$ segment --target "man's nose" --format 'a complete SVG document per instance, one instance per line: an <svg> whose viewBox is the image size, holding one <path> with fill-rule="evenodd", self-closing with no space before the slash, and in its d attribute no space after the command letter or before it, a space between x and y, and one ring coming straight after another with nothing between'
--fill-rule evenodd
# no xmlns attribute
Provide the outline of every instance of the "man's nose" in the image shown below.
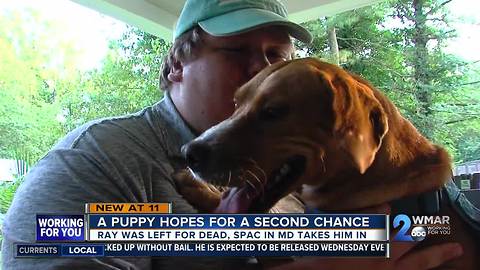
<svg viewBox="0 0 480 270"><path fill-rule="evenodd" d="M250 63L249 70L249 79L253 78L254 76L266 67L270 65L272 65L271 64L265 52L260 52L252 56Z"/></svg>

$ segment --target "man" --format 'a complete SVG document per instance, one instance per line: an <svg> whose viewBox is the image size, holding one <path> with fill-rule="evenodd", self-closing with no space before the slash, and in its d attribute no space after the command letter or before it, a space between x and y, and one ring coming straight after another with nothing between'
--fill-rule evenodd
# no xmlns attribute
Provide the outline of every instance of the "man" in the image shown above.
<svg viewBox="0 0 480 270"><path fill-rule="evenodd" d="M14 259L12 245L16 242L35 242L35 213L83 213L85 202L173 202L173 213L196 213L195 209L180 196L170 175L176 170L185 166L180 153L180 147L206 129L228 117L234 109L232 99L234 91L263 68L273 63L290 59L294 51L290 36L308 43L311 38L308 32L300 26L288 21L285 8L276 0L188 0L179 19L174 36L175 40L169 56L165 61L161 76L161 87L167 90L162 101L135 114L122 117L98 120L87 124L71 132L62 140L33 168L20 188L8 213L3 228L4 238L2 250L4 269L230 269L246 269L259 267L241 258L156 258ZM429 269L461 254L461 248L454 244L433 247L402 257L413 245L403 246L393 251L395 257L390 260L349 260L306 258L281 266L277 269L345 269L353 265L357 268L418 269Z"/></svg>

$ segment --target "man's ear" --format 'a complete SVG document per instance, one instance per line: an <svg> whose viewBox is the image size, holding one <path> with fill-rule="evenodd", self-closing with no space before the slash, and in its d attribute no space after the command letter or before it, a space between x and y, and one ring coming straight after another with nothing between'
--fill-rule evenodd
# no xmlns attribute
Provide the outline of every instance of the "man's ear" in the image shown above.
<svg viewBox="0 0 480 270"><path fill-rule="evenodd" d="M173 83L174 82L181 82L183 79L183 66L181 62L177 60L178 61L175 61L171 68L169 73L167 76L168 80Z"/></svg>
<svg viewBox="0 0 480 270"><path fill-rule="evenodd" d="M379 107L375 107L364 112L365 108L360 108L357 113L366 114L354 124L356 125L347 131L343 138L342 145L351 158L352 162L362 175L371 166L380 147L383 139L388 130L388 120L384 111Z"/></svg>

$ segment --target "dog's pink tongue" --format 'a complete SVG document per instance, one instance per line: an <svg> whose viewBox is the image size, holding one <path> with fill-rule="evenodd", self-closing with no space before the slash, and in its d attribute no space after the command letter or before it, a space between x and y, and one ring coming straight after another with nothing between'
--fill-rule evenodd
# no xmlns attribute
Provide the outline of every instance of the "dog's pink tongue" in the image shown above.
<svg viewBox="0 0 480 270"><path fill-rule="evenodd" d="M235 187L225 191L218 206L214 211L214 213L247 213L251 203L254 199L256 195L252 188L248 186L240 188Z"/></svg>

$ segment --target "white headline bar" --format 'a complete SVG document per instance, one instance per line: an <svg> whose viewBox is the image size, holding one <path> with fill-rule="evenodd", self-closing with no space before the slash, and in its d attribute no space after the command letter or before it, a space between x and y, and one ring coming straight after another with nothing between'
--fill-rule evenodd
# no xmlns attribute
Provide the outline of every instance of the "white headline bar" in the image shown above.
<svg viewBox="0 0 480 270"><path fill-rule="evenodd" d="M89 229L89 241L100 241L104 242L111 241L357 241L386 241L388 236L386 229L311 229L309 230L303 229L219 229L215 230L209 229Z"/></svg>

